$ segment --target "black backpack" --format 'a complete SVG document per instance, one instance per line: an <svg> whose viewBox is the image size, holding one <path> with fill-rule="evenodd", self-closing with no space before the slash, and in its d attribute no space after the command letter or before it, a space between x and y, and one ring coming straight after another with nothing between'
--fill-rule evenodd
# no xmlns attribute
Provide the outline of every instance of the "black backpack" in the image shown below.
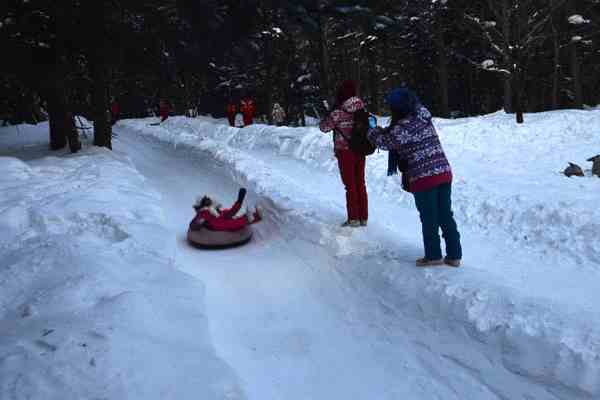
<svg viewBox="0 0 600 400"><path fill-rule="evenodd" d="M336 131L344 137L348 143L351 150L358 155L367 156L373 154L377 148L368 140L369 120L370 114L364 109L353 112L353 127L351 133L351 137L349 138L344 135L342 131L336 129Z"/></svg>

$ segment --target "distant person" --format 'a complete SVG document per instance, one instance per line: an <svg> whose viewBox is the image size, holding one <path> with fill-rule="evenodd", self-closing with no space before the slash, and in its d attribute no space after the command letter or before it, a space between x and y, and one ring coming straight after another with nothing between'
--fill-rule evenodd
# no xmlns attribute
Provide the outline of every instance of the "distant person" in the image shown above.
<svg viewBox="0 0 600 400"><path fill-rule="evenodd" d="M75 153L81 150L82 146L79 135L79 132L76 125L74 116L72 112L68 111L65 115L66 121L65 120L66 135L69 147L71 152Z"/></svg>
<svg viewBox="0 0 600 400"><path fill-rule="evenodd" d="M422 267L439 265L460 266L462 255L460 237L451 207L451 193L452 171L432 122L432 115L421 103L415 93L407 89L394 89L385 99L393 112L389 128L376 127L369 130L369 140L379 148L396 152L398 161L405 160L408 179L408 190L413 193L422 224L425 257L416 260L416 265ZM439 232L441 228L445 241L447 256L442 260Z"/></svg>
<svg viewBox="0 0 600 400"><path fill-rule="evenodd" d="M252 125L254 117L256 112L256 108L254 100L251 97L247 96L241 100L240 106L240 110L243 115L244 122L244 126Z"/></svg>
<svg viewBox="0 0 600 400"><path fill-rule="evenodd" d="M111 104L111 124L114 125L117 121L118 123L120 112L120 108L118 102L115 100L113 100Z"/></svg>
<svg viewBox="0 0 600 400"><path fill-rule="evenodd" d="M272 119L274 123L276 126L280 126L284 125L286 116L286 114L284 110L279 103L274 103L272 114Z"/></svg>
<svg viewBox="0 0 600 400"><path fill-rule="evenodd" d="M244 118L242 113L238 112L235 116L234 125L235 127L242 128L244 127Z"/></svg>
<svg viewBox="0 0 600 400"><path fill-rule="evenodd" d="M354 119L353 112L365 109L365 104L357 95L356 84L349 80L342 83L337 92L336 102L331 113L321 121L319 126L322 132L328 132L333 131L334 149L342 181L345 187L346 193L347 220L341 225L345 227L353 227L366 226L368 219L368 197L365 180L365 170L366 156L354 153L349 146L349 141L352 134Z"/></svg>
<svg viewBox="0 0 600 400"><path fill-rule="evenodd" d="M164 122L169 116L171 109L169 104L165 99L161 99L159 102L159 115L161 119L160 123Z"/></svg>
<svg viewBox="0 0 600 400"><path fill-rule="evenodd" d="M232 99L231 98L226 107L226 112L227 116L230 126L234 127L236 126L235 122L236 116L238 112L238 104Z"/></svg>

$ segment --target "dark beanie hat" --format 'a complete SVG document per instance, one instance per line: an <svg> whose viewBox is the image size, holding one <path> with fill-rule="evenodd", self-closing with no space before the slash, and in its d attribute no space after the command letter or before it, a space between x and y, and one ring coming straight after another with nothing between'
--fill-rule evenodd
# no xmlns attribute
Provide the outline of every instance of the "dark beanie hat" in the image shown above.
<svg viewBox="0 0 600 400"><path fill-rule="evenodd" d="M397 112L403 115L410 115L415 113L418 105L420 102L416 94L412 91L408 89L404 88L398 88L391 91L386 98L387 103L393 111Z"/></svg>
<svg viewBox="0 0 600 400"><path fill-rule="evenodd" d="M357 95L356 85L354 81L350 80L345 80L340 86L338 90L336 99L338 104L340 105L350 98Z"/></svg>

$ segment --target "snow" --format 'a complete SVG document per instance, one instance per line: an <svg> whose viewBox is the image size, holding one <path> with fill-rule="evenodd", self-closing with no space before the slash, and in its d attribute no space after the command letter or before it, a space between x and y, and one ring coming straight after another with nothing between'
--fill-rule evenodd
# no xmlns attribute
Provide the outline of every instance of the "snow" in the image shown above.
<svg viewBox="0 0 600 400"><path fill-rule="evenodd" d="M577 14L569 16L568 21L571 24L577 25L586 24L590 23L592 21L585 19L583 16Z"/></svg>
<svg viewBox="0 0 600 400"><path fill-rule="evenodd" d="M600 143L594 128L600 126L600 113L587 111L560 111L526 116L528 123L519 126L513 122L513 116L502 113L460 120L435 120L455 172L454 197L455 213L463 232L467 265L459 272L415 272L411 260L419 256L420 237L411 197L401 190L397 181L386 177L386 156L381 153L369 159L367 175L371 204L377 204L367 236L358 232L346 237L331 227L343 219L342 189L338 181L335 159L331 155L331 139L314 128L277 128L257 125L241 129L230 128L209 119L175 119L165 126L150 131L140 121L125 121L121 127L166 142L207 152L241 184L247 185L270 206L273 219L283 226L303 227L293 235L327 249L334 258L344 260L344 269L339 271L354 285L374 290L384 302L420 320L435 316L436 326L449 326L488 344L505 368L517 375L548 386L557 397L599 394L600 315L595 298L598 288L600 246L593 238L600 234L600 216L595 205L599 195L597 178L568 179L560 174L567 160L583 162Z"/></svg>
<svg viewBox="0 0 600 400"><path fill-rule="evenodd" d="M301 83L302 83L307 80L311 79L312 75L311 73L307 73L300 76L296 79L296 82Z"/></svg>
<svg viewBox="0 0 600 400"><path fill-rule="evenodd" d="M494 60L488 59L481 62L481 64L482 68L487 69L488 69L494 66L495 64Z"/></svg>
<svg viewBox="0 0 600 400"><path fill-rule="evenodd" d="M135 398L296 399L318 398L518 399L588 399L600 397L600 309L597 303L600 245L599 179L591 176L586 159L600 152L600 110L527 114L525 125L514 124L514 116L500 112L482 117L434 121L454 170L453 201L466 255L461 269L416 269L413 262L422 252L419 223L411 195L402 191L397 177L388 178L386 153L377 153L368 159L367 175L371 214L368 228L352 230L337 228L344 217L344 199L330 138L313 127L295 128L255 125L241 129L229 127L224 119L171 117L159 126L148 126L154 119L120 121L115 127L114 152L92 148L74 156L61 151L48 158L46 125L0 128L0 194L0 287L0 398ZM256 229L253 243L232 252L200 252L187 246L184 237L194 197L207 191L224 200L233 199L240 184L249 188L247 205L259 204L266 218ZM569 179L559 173L570 160L586 167L586 177Z"/></svg>
<svg viewBox="0 0 600 400"><path fill-rule="evenodd" d="M235 375L215 354L209 335L204 307L204 290L202 284L174 268L174 241L163 240L166 234L165 221L158 192L124 159L106 150L90 149L75 156L47 157L24 162L12 157L0 157L0 231L0 338L0 399L77 399L90 398L153 399L176 398L236 399L243 398ZM0 137L5 138L6 128L1 130ZM34 129L29 127L23 130L31 134ZM29 153L26 158L38 157Z"/></svg>

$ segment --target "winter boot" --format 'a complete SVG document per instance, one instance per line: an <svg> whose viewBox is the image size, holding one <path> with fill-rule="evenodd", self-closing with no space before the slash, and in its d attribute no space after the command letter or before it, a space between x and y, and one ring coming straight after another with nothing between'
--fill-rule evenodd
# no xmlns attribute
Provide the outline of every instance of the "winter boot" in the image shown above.
<svg viewBox="0 0 600 400"><path fill-rule="evenodd" d="M366 227L368 225L368 221L366 220L360 220L360 226L362 227Z"/></svg>
<svg viewBox="0 0 600 400"><path fill-rule="evenodd" d="M420 258L416 260L416 266L419 267L439 266L444 264L444 262L442 259L434 260L430 260L426 258Z"/></svg>
<svg viewBox="0 0 600 400"><path fill-rule="evenodd" d="M461 261L460 259L450 259L446 257L445 259L444 257L444 264L446 264L447 266L456 267L454 268L460 267Z"/></svg>
<svg viewBox="0 0 600 400"><path fill-rule="evenodd" d="M356 220L348 220L342 224L341 227L353 227L353 228L361 226L360 225L360 221Z"/></svg>

